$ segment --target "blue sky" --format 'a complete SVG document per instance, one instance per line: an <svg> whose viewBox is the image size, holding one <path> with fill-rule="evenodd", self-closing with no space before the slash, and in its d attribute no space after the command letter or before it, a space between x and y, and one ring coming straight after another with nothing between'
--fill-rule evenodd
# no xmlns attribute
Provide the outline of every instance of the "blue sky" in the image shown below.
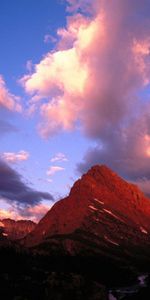
<svg viewBox="0 0 150 300"><path fill-rule="evenodd" d="M49 192L57 199L67 194L73 182L77 177L75 167L78 161L82 159L83 154L89 145L89 139L86 139L77 129L73 134L70 132L65 132L50 138L46 139L41 138L37 131L38 116L28 117L26 113L20 114L3 110L1 113L1 118L7 120L16 127L16 131L12 133L1 136L0 153L17 153L22 150L29 152L29 158L24 161L11 163L12 168L16 170L23 176L23 180L30 186L41 190ZM52 1L45 0L41 1L33 0L24 0L22 1L17 0L13 1L0 1L0 43L1 45L0 72L5 80L8 89L14 94L20 97L24 106L27 106L28 97L24 92L18 81L27 71L26 66L28 61L32 61L33 64L38 63L43 56L55 47L55 42L50 40L47 42L43 42L46 36L56 37L56 30L61 27L64 27L66 22L66 16L65 3L60 3L60 1L50 0ZM52 165L61 167L65 169L51 176L47 176L46 171ZM66 156L67 161L59 161L52 163L51 159L61 152ZM1 208L7 207L1 200Z"/></svg>
<svg viewBox="0 0 150 300"><path fill-rule="evenodd" d="M105 163L125 178L137 183L149 194L150 176L149 170L150 156L150 133L149 108L150 64L149 53L150 45L148 24L150 23L150 0L144 0L142 6L139 0L127 1L122 3L117 0L107 4L103 1L75 0L62 1L58 0L16 0L12 1L2 0L0 4L0 162L0 176L3 176L4 162L9 175L14 170L12 177L17 175L19 186L27 191L28 187L33 191L40 191L38 204L51 206L51 199L42 198L41 192L51 193L55 201L67 194L74 181L93 164L100 163ZM21 209L19 203L1 191L0 205L1 215L9 204L10 217L13 209L21 215ZM29 204L25 202L23 207L27 210L27 216L32 217ZM35 199L31 203L32 208L35 204Z"/></svg>
<svg viewBox="0 0 150 300"><path fill-rule="evenodd" d="M65 8L63 4L60 5L59 1L51 0L52 1L45 0L41 1L31 0L23 0L21 1L17 0L11 1L5 0L7 1L1 1L0 6L1 17L0 20L1 53L1 59L0 66L1 70L7 81L9 78L10 82L7 83L13 88L12 80L18 78L23 72L24 74L24 69L28 60L32 60L35 64L41 57L46 52L53 47L53 45L44 43L44 35L49 34L55 35L56 28L63 26L65 23Z"/></svg>

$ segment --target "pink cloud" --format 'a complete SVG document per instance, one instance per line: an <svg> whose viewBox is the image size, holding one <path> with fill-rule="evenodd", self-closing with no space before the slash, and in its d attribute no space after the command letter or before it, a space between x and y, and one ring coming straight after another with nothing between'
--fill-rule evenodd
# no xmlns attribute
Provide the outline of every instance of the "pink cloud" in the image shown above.
<svg viewBox="0 0 150 300"><path fill-rule="evenodd" d="M49 176L53 176L54 174L58 172L66 170L65 169L65 168L58 166L53 166L49 167L49 168L47 172L48 177Z"/></svg>
<svg viewBox="0 0 150 300"><path fill-rule="evenodd" d="M27 93L32 95L31 103L32 107L44 97L50 98L48 103L41 104L41 113L44 121L40 129L41 133L44 135L52 134L61 129L71 130L74 126L86 104L85 93L89 80L89 76L88 55L84 52L87 52L93 40L93 36L99 31L99 22L89 20L79 14L68 19L68 28L59 30L58 34L62 37L59 43L60 51L59 48L56 52L48 53L45 57L39 64L35 66L35 72L31 75L25 75L21 81ZM87 57L86 61L83 57L85 53ZM72 46L73 46L66 49L67 45ZM49 122L50 118L52 122Z"/></svg>
<svg viewBox="0 0 150 300"><path fill-rule="evenodd" d="M11 210L1 209L0 210L0 219L2 220L3 219L7 219L8 218L17 220L21 219L21 218L18 213L15 212Z"/></svg>
<svg viewBox="0 0 150 300"><path fill-rule="evenodd" d="M28 160L29 157L29 153L26 151L22 150L17 153L11 152L5 152L1 154L1 158L5 160L7 162L12 163L16 163L20 161L24 161Z"/></svg>
<svg viewBox="0 0 150 300"><path fill-rule="evenodd" d="M8 218L16 220L29 219L35 222L38 222L48 211L51 207L52 205L39 204L31 207L28 207L22 210L17 210L17 208L13 207L14 208L9 207L6 209L0 209L0 220Z"/></svg>
<svg viewBox="0 0 150 300"><path fill-rule="evenodd" d="M26 208L23 214L22 215L23 218L33 220L31 221L37 222L46 214L51 207L52 205L39 204L31 207Z"/></svg>
<svg viewBox="0 0 150 300"><path fill-rule="evenodd" d="M132 30L130 36L126 35L128 28L124 27L124 22L131 8L129 2L124 12L124 5L119 4L112 10L111 4L107 5L102 1L101 6L96 15L91 19L79 14L75 16L69 17L67 27L58 31L60 38L57 51L48 53L40 63L35 66L35 73L24 76L21 81L25 88L26 92L32 95L31 105L35 105L35 102L40 101L45 97L49 99L48 103L41 104L41 113L44 120L40 128L43 135L50 135L62 129L69 130L73 129L78 119L89 133L94 134L90 131L95 131L93 117L95 116L98 121L99 130L104 127L109 117L112 123L117 122L127 111L129 105L130 108L131 97L135 97L136 90L149 83L149 64L146 62L149 55L149 41L144 37L140 35L131 23L129 26ZM115 83L119 81L119 85ZM100 118L96 115L100 114ZM117 17L114 15L118 13ZM64 44L64 50L62 49Z"/></svg>
<svg viewBox="0 0 150 300"><path fill-rule="evenodd" d="M19 99L20 101L19 97L16 96L10 93L6 86L5 82L1 74L0 76L0 106L1 106L9 110L14 111L21 112L22 110L21 103L20 105Z"/></svg>
<svg viewBox="0 0 150 300"><path fill-rule="evenodd" d="M97 156L94 156L95 150L90 152L90 159L85 158L84 162L86 166L93 163L96 158L100 161L110 162L114 168L121 169L117 166L122 164L122 169L125 174L130 174L131 177L140 176L146 172L148 177L147 165L150 161L149 152L150 123L149 118L149 99L144 102L144 90L150 83L150 24L149 1L145 0L122 1L118 0L110 1L78 1L68 0L67 2L73 13L67 20L66 28L62 28L58 30L59 39L55 51L46 54L44 58L36 65L33 73L24 76L21 81L26 91L31 97L30 103L31 107L39 105L42 118L39 128L42 135L47 137L62 130L72 130L76 128L76 124L80 124L86 134L99 143L96 149ZM91 14L87 13L89 8L90 6Z"/></svg>

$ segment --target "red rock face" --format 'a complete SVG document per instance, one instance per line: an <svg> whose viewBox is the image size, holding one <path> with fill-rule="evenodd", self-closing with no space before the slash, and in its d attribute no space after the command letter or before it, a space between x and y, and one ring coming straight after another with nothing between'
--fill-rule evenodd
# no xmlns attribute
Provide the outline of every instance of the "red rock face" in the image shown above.
<svg viewBox="0 0 150 300"><path fill-rule="evenodd" d="M2 219L4 220L0 220L0 229L1 237L7 238L11 240L15 240L20 239L24 237L28 234L35 228L36 224L33 222L29 220L25 220L15 221L11 219Z"/></svg>
<svg viewBox="0 0 150 300"><path fill-rule="evenodd" d="M27 237L24 241L25 245L29 247L44 243L50 243L55 240L55 242L59 240L70 254L75 254L83 250L87 251L104 252L108 250L121 251L122 247L127 251L132 247L139 247L150 246L150 200L146 198L142 192L135 185L128 183L105 166L97 166L93 167L76 182L73 186L68 197L56 203Z"/></svg>

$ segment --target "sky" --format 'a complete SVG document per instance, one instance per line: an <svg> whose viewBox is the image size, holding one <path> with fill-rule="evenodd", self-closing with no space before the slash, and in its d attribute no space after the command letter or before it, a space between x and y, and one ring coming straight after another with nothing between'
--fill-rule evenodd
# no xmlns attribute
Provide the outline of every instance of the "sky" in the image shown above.
<svg viewBox="0 0 150 300"><path fill-rule="evenodd" d="M146 194L150 196L150 28L150 0L114 0L110 1L102 0L22 0L6 1L0 0L0 7L0 218L8 217L18 219L26 218L38 221L55 202L67 195L75 180L95 164L105 164L127 180L139 185Z"/></svg>

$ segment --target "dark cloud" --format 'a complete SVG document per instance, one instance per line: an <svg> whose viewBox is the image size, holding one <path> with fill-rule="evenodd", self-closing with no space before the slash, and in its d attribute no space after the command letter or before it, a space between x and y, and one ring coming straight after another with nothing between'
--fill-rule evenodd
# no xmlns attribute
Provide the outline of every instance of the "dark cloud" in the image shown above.
<svg viewBox="0 0 150 300"><path fill-rule="evenodd" d="M22 206L33 206L39 203L44 199L49 200L53 200L53 198L51 194L43 192L37 191L29 187L24 183L22 178L20 174L9 166L4 161L0 160L0 197L4 198L8 202L21 207Z"/></svg>
<svg viewBox="0 0 150 300"><path fill-rule="evenodd" d="M129 124L124 127L111 127L113 128L106 127L101 135L96 147L89 149L84 157L82 162L77 165L77 170L81 173L83 173L93 165L96 164L106 164L121 175L130 180L135 181L141 178L145 178L150 179L150 152L150 140L149 136L150 124L149 109L148 112L133 119Z"/></svg>

